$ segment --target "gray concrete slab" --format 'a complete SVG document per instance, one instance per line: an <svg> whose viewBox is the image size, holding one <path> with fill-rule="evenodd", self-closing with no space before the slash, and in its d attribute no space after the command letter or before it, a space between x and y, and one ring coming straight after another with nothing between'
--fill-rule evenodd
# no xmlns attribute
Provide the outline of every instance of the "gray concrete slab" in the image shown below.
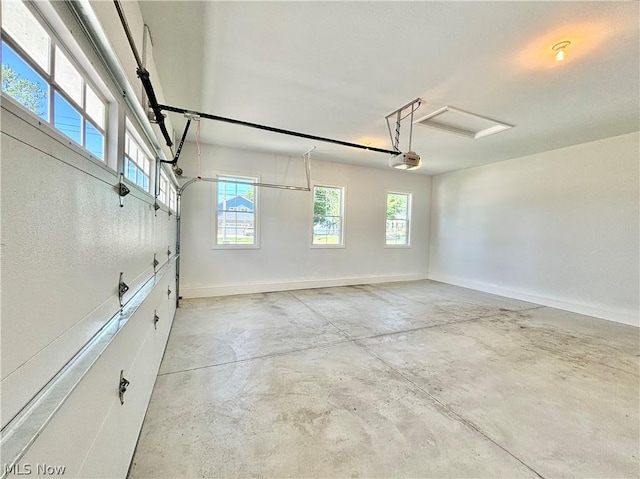
<svg viewBox="0 0 640 479"><path fill-rule="evenodd" d="M491 318L371 339L361 341L374 354L452 410L467 419L499 444L529 465L544 477L638 477L639 428L638 330L634 328L548 308L542 308L505 314Z"/></svg>
<svg viewBox="0 0 640 479"><path fill-rule="evenodd" d="M449 300L435 297L428 302L421 303L374 286L355 286L315 289L294 291L290 293L315 312L320 314L351 338L367 337L420 328L468 319L468 316L453 314L451 310L455 308L455 303Z"/></svg>
<svg viewBox="0 0 640 479"><path fill-rule="evenodd" d="M419 281L183 301L178 313L131 468L130 477L536 477L639 477L640 338L638 329L588 317L429 281Z"/></svg>
<svg viewBox="0 0 640 479"><path fill-rule="evenodd" d="M387 291L412 300L428 304L434 301L440 301L452 306L446 310L467 317L489 316L501 311L516 311L538 307L539 305L532 303L513 299L429 280L422 281L383 283L372 285L374 288Z"/></svg>
<svg viewBox="0 0 640 479"><path fill-rule="evenodd" d="M196 299L181 302L181 306L177 311L164 359L160 370L161 374L236 361L343 341L346 337L320 315L313 312L286 292L271 293Z"/></svg>
<svg viewBox="0 0 640 479"><path fill-rule="evenodd" d="M249 477L381 477L536 477L533 471L438 404L357 345L349 343L221 366L177 373L159 377L144 425L129 477L197 477L220 478Z"/></svg>

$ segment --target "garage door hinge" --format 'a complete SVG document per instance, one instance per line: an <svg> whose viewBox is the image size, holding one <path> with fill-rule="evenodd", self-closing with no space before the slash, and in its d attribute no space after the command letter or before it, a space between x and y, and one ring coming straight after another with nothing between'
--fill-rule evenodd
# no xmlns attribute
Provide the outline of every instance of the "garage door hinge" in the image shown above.
<svg viewBox="0 0 640 479"><path fill-rule="evenodd" d="M123 281L123 272L121 272L120 275L119 283L118 287L119 301L121 308L123 305L122 299L125 293L129 290L129 286Z"/></svg>
<svg viewBox="0 0 640 479"><path fill-rule="evenodd" d="M156 256L155 252L154 255L153 262L154 274L156 274L156 269L159 264L159 263L156 257Z"/></svg>
<svg viewBox="0 0 640 479"><path fill-rule="evenodd" d="M154 319L153 317L154 325L154 329L157 329L157 324L160 318L159 317L156 310L154 310Z"/></svg>
<svg viewBox="0 0 640 479"><path fill-rule="evenodd" d="M125 371L121 370L119 384L119 396L121 404L122 406L124 403L124 395L130 383L124 376L124 372Z"/></svg>
<svg viewBox="0 0 640 479"><path fill-rule="evenodd" d="M124 184L124 176L121 172L120 177L120 181L117 186L116 188L118 192L119 196L119 201L120 207L124 207L123 201L123 197L129 194L130 193L130 189Z"/></svg>

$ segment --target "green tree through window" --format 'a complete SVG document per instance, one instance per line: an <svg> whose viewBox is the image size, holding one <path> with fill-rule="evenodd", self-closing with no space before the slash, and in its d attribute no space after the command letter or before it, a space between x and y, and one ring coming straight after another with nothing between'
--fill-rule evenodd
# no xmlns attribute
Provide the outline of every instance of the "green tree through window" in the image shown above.
<svg viewBox="0 0 640 479"><path fill-rule="evenodd" d="M2 64L2 91L9 95L28 109L40 116L44 115L46 111L46 103L47 95L44 89L34 81L23 78L7 64Z"/></svg>
<svg viewBox="0 0 640 479"><path fill-rule="evenodd" d="M334 187L314 186L313 225L313 237L312 244L317 245L343 245L342 237L343 193L343 189L339 187Z"/></svg>
<svg viewBox="0 0 640 479"><path fill-rule="evenodd" d="M385 245L398 245L409 246L409 227L410 215L411 193L388 192L386 198L386 228Z"/></svg>
<svg viewBox="0 0 640 479"><path fill-rule="evenodd" d="M407 205L408 195L404 194L387 194L387 219L391 220L396 219L399 215L406 218L407 210Z"/></svg>

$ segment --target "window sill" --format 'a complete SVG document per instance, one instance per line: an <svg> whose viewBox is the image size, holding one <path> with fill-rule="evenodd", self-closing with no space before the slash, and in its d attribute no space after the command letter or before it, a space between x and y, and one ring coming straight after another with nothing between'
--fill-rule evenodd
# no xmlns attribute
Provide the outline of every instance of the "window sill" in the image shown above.
<svg viewBox="0 0 640 479"><path fill-rule="evenodd" d="M147 196L152 198L150 199L155 199L152 193L139 186L139 185L123 175L122 177L126 185L134 188L139 192L146 195ZM158 204L164 205L159 200Z"/></svg>
<svg viewBox="0 0 640 479"><path fill-rule="evenodd" d="M345 249L347 245L343 244L334 244L336 245L328 244L329 245L321 244L312 244L311 246L310 244L310 249Z"/></svg>
<svg viewBox="0 0 640 479"><path fill-rule="evenodd" d="M25 108L8 95L1 93L1 107L24 122L38 130L42 133L79 156L84 160L88 161L113 175L117 175L117 173L107 162L96 157L83 147L59 131L51 124ZM40 149L35 142L31 141L27 143L35 148ZM47 149L45 153L52 155ZM65 159L64 162L69 162L69 159ZM22 136L18 135L19 139Z"/></svg>
<svg viewBox="0 0 640 479"><path fill-rule="evenodd" d="M213 250L257 250L261 248L259 244L250 245L240 244L226 244L228 245L223 244L219 245L220 244L215 244L211 246L212 251Z"/></svg>

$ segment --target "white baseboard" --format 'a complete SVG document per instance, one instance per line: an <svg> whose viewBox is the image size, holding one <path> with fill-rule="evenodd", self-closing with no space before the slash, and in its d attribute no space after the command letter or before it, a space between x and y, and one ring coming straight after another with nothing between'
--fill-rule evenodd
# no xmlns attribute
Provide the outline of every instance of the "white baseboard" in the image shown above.
<svg viewBox="0 0 640 479"><path fill-rule="evenodd" d="M231 285L197 287L189 286L182 286L180 290L181 297L185 298L195 298L270 292L305 289L357 285L390 282L423 280L428 278L426 274L407 274L409 275L367 276L352 278L338 278L268 283L262 283Z"/></svg>
<svg viewBox="0 0 640 479"><path fill-rule="evenodd" d="M604 309L588 305L573 303L569 302L501 288L481 283L473 282L450 276L430 272L427 279L498 295L514 299L525 301L555 308L598 318L633 326L640 327L640 316L631 312L617 311Z"/></svg>

